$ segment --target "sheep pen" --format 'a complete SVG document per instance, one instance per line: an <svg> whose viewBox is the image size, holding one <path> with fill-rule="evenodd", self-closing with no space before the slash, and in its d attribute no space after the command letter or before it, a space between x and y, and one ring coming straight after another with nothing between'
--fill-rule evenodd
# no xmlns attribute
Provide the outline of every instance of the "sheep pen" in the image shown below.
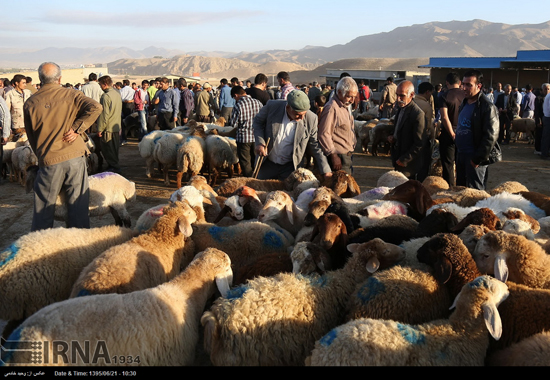
<svg viewBox="0 0 550 380"><path fill-rule="evenodd" d="M137 195L136 201L129 203L127 208L131 218L133 226L139 217L145 210L166 202L175 189L176 177L177 172L175 166L169 173L172 184L169 188L164 186L162 176L156 168L151 178L145 176L145 159L139 155L137 139L129 137L127 145L121 147L119 153L122 175L128 179L135 182ZM525 184L530 190L550 195L550 190L547 186L547 179L550 172L550 162L542 160L532 153L532 146L521 140L511 146L501 146L506 161L491 166L489 180L488 189L492 189L504 181L513 180ZM26 194L20 184L4 179L0 184L0 249L7 248L18 238L30 231L32 216L33 193ZM354 176L363 192L377 187L377 180L383 174L392 169L390 157L381 155L375 158L369 154L360 153L359 145L354 155ZM113 224L113 218L108 215L101 218L91 218L91 226L96 227L109 225ZM208 357L197 356L197 365L210 365ZM64 227L64 223L56 221L54 227ZM220 184L226 178L225 173L221 175Z"/></svg>

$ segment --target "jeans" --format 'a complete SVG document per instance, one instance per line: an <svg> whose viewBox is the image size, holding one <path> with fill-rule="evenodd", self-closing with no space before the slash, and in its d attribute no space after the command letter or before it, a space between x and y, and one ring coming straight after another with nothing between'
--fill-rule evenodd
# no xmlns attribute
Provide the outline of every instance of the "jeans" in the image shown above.
<svg viewBox="0 0 550 380"><path fill-rule="evenodd" d="M138 111L139 119L141 128L140 131L139 139L141 140L148 132L147 125L147 113L145 109L144 110Z"/></svg>
<svg viewBox="0 0 550 380"><path fill-rule="evenodd" d="M541 147L540 149L542 158L543 157L549 157L550 153L550 117L543 116L543 125L541 143Z"/></svg>
<svg viewBox="0 0 550 380"><path fill-rule="evenodd" d="M488 177L488 165L481 165L476 168L472 167L471 161L473 157L473 153L465 153L457 152L456 165L456 186L464 186L480 190L485 190L487 185Z"/></svg>

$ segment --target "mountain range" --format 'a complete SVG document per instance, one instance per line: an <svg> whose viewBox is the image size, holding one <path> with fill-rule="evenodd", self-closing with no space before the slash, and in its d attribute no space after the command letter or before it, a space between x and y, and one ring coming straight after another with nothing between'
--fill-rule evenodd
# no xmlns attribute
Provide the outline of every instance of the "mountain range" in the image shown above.
<svg viewBox="0 0 550 380"><path fill-rule="evenodd" d="M107 64L110 72L139 75L153 75L170 74L190 76L194 73L199 73L203 76L218 77L230 72L239 77L249 77L252 73L263 72L270 75L279 71L309 71L332 62L344 59L356 59L356 63L365 58L393 58L406 59L424 57L508 57L515 56L518 50L533 50L550 49L550 21L539 24L525 24L513 25L476 20L464 21L434 22L400 27L388 32L359 36L344 44L329 46L307 46L298 50L268 50L257 52L236 52L208 51L186 52L181 49L170 49L152 46L142 50L134 50L123 47L118 48L106 47L92 49L78 48L59 48L51 47L36 51L17 52L11 51L4 52L0 57L0 67L29 67L34 68L43 61L54 61L67 67L77 67L83 64Z"/></svg>

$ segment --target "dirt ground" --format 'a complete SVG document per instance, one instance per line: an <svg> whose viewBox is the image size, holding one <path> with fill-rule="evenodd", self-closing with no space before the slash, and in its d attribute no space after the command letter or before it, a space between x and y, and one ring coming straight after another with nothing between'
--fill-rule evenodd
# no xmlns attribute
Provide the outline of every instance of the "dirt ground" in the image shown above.
<svg viewBox="0 0 550 380"><path fill-rule="evenodd" d="M524 140L502 147L503 153L503 161L493 165L489 168L489 181L488 188L490 189L507 180L512 180L521 182L530 190L550 195L550 161L541 160L534 152L533 145L529 145ZM176 188L176 173L174 169L171 173L171 187L164 186L158 170L153 178L146 178L145 173L145 164L138 151L137 139L129 138L129 143L120 148L120 158L122 175L136 183L137 195L136 201L128 204L128 210L134 224L143 211L151 207L166 202L171 194ZM22 186L16 183L11 183L7 179L0 182L0 250L6 248L19 237L29 232L31 226L33 203L33 193L27 194ZM354 175L363 192L375 188L378 178L385 172L392 169L390 158L386 156L375 157L358 152L354 156ZM91 226L95 227L115 223L111 215L100 217L91 217ZM55 226L64 227L64 222L55 222Z"/></svg>

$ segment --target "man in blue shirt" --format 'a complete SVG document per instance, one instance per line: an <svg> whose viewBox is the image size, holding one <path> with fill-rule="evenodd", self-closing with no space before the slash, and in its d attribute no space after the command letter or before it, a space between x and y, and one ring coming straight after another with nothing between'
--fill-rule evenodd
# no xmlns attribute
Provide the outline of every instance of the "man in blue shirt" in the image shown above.
<svg viewBox="0 0 550 380"><path fill-rule="evenodd" d="M536 97L533 93L531 84L527 84L525 88L526 91L524 96L522 97L522 101L520 114L522 118L529 118L534 119Z"/></svg>
<svg viewBox="0 0 550 380"><path fill-rule="evenodd" d="M499 131L499 121L497 108L481 91L483 85L482 81L483 77L482 73L477 70L468 70L464 75L462 82L465 97L459 109L458 123L455 135L456 155L456 185L469 187L481 190L485 190L488 178L488 165L501 160L500 148L497 142Z"/></svg>
<svg viewBox="0 0 550 380"><path fill-rule="evenodd" d="M231 97L231 89L226 78L223 78L220 82L219 108L220 112L220 116L225 118L226 125L231 125L230 120L232 114L233 108L235 105L235 99Z"/></svg>
<svg viewBox="0 0 550 380"><path fill-rule="evenodd" d="M156 105L157 113L157 120L161 130L167 130L175 128L179 109L180 98L179 91L174 91L170 86L168 78L164 77L160 80L161 88L156 92L152 103Z"/></svg>

